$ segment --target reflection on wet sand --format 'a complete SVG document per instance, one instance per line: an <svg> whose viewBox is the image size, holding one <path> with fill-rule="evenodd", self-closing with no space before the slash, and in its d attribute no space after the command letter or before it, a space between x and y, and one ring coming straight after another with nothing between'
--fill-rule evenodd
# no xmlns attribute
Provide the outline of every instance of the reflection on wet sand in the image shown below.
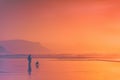
<svg viewBox="0 0 120 80"><path fill-rule="evenodd" d="M32 71L31 63L28 63L28 75L31 75ZM39 67L39 63L38 60L35 64L36 69L40 68Z"/></svg>
<svg viewBox="0 0 120 80"><path fill-rule="evenodd" d="M32 64L28 64L28 75L31 75L32 70L31 65Z"/></svg>
<svg viewBox="0 0 120 80"><path fill-rule="evenodd" d="M115 62L97 61L64 61L60 61L56 60L56 61L52 59L32 59L32 63L30 64L26 62L28 62L25 57L25 59L0 59L0 80L120 80L120 63ZM37 61L41 63L39 63L39 68L37 68L37 65L35 65Z"/></svg>

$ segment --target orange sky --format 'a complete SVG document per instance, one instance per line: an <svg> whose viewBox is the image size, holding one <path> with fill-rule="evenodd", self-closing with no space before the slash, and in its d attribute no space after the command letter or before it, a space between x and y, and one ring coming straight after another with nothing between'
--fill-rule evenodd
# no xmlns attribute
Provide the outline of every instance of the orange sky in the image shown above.
<svg viewBox="0 0 120 80"><path fill-rule="evenodd" d="M20 1L20 0L16 1L12 0L1 0L0 3L0 40L1 40L22 39L37 42L39 42L50 49L56 52L63 53L120 53L120 14L120 8L119 1L111 0L107 1L103 0L104 1L96 0L89 0L73 1L75 0L67 1L69 0L61 1L53 1L47 0L43 1L31 0L24 0Z"/></svg>

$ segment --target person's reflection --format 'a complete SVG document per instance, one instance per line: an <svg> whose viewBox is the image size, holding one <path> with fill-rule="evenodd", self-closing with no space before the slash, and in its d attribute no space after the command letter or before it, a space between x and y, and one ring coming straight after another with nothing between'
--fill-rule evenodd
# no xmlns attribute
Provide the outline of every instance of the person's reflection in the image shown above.
<svg viewBox="0 0 120 80"><path fill-rule="evenodd" d="M30 76L32 71L31 64L28 64L28 73Z"/></svg>

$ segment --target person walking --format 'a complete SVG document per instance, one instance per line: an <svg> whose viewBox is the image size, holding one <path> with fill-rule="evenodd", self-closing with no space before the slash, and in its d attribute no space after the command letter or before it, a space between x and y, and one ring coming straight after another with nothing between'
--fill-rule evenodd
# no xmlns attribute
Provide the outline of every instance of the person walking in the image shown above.
<svg viewBox="0 0 120 80"><path fill-rule="evenodd" d="M30 53L28 56L28 64L31 64L32 61L32 57Z"/></svg>

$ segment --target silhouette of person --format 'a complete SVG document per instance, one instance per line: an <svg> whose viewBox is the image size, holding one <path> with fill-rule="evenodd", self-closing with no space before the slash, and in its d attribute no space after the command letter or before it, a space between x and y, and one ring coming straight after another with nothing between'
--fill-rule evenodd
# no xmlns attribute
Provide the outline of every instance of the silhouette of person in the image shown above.
<svg viewBox="0 0 120 80"><path fill-rule="evenodd" d="M28 74L31 75L32 70L31 67L32 58L30 53L28 56Z"/></svg>
<svg viewBox="0 0 120 80"><path fill-rule="evenodd" d="M32 58L30 53L28 56L28 64L31 64Z"/></svg>

